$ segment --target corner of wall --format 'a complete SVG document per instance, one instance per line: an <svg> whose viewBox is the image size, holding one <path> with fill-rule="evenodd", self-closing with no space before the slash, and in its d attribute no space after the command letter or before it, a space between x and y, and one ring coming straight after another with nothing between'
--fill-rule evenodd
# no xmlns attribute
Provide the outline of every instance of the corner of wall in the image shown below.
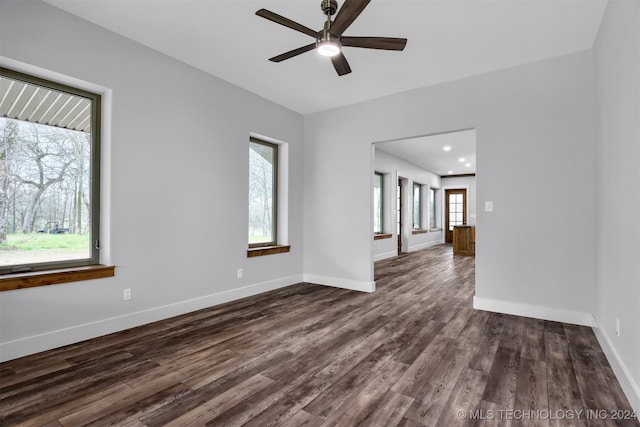
<svg viewBox="0 0 640 427"><path fill-rule="evenodd" d="M376 285L374 281L370 282L361 281L317 275L309 274L303 274L303 281L306 282L316 284L344 289L364 292L371 293L376 291Z"/></svg>
<svg viewBox="0 0 640 427"><path fill-rule="evenodd" d="M593 330L604 352L606 357L610 364L629 402L636 412L640 417L640 386L634 380L630 371L618 353L615 347L606 332L601 326L597 316L594 315L594 323Z"/></svg>
<svg viewBox="0 0 640 427"><path fill-rule="evenodd" d="M579 312L553 308L493 299L474 296L473 303L473 308L476 309L500 313L539 319L592 327L595 324L593 315L585 312Z"/></svg>

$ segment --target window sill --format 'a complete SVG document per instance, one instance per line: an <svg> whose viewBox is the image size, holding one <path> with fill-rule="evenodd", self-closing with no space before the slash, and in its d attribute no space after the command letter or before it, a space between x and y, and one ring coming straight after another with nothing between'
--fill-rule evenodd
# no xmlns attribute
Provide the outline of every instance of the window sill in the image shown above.
<svg viewBox="0 0 640 427"><path fill-rule="evenodd" d="M113 277L114 275L115 266L97 265L79 267L23 273L9 274L0 277L0 292L5 291L58 284L102 278Z"/></svg>
<svg viewBox="0 0 640 427"><path fill-rule="evenodd" d="M413 235L420 234L428 233L429 231L430 230L419 229L415 229L411 231Z"/></svg>
<svg viewBox="0 0 640 427"><path fill-rule="evenodd" d="M277 246L273 246L250 248L247 251L247 257L254 257L268 255L272 254L285 253L290 252L290 245L279 245Z"/></svg>
<svg viewBox="0 0 640 427"><path fill-rule="evenodd" d="M442 228L433 228L429 230L431 232L442 231Z"/></svg>
<svg viewBox="0 0 640 427"><path fill-rule="evenodd" d="M374 234L373 239L376 240L387 239L392 237L392 234Z"/></svg>

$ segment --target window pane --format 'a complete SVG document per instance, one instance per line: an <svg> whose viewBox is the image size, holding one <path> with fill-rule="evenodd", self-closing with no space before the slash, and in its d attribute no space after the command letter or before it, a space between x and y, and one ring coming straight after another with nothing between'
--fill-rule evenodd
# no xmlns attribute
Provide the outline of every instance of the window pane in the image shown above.
<svg viewBox="0 0 640 427"><path fill-rule="evenodd" d="M249 244L276 244L275 223L275 209L276 203L274 191L276 187L277 146L260 142L250 141L249 155Z"/></svg>
<svg viewBox="0 0 640 427"><path fill-rule="evenodd" d="M435 228L436 226L436 220L435 215L436 211L435 204L435 191L434 189L430 189L430 228Z"/></svg>
<svg viewBox="0 0 640 427"><path fill-rule="evenodd" d="M376 173L374 176L374 202L374 233L382 233L382 221L383 205L382 192L383 178L382 174Z"/></svg>
<svg viewBox="0 0 640 427"><path fill-rule="evenodd" d="M418 184L414 184L413 190L413 229L421 229L421 186Z"/></svg>
<svg viewBox="0 0 640 427"><path fill-rule="evenodd" d="M59 85L43 81L42 85L28 76L13 78L13 72L0 76L0 92L2 100L0 107L0 139L0 272L39 270L54 267L53 263L62 266L86 265L97 262L97 251L93 249L92 240L98 240L97 229L91 230L99 215L92 211L92 202L97 196L93 191L92 173L100 174L92 169L92 152L94 141L92 128L98 119L94 116L99 95L82 96L79 89L78 94L55 89ZM43 86L49 83L54 87Z"/></svg>

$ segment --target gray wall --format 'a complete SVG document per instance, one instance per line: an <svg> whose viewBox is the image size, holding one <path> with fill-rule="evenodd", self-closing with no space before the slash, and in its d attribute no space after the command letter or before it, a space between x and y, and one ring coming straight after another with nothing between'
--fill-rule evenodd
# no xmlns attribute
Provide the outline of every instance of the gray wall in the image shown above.
<svg viewBox="0 0 640 427"><path fill-rule="evenodd" d="M498 308L505 303L516 307L522 314L539 315L582 323L588 323L595 306L595 219L594 176L595 154L594 127L593 58L590 50L579 53L413 91L333 110L305 116L305 223L314 225L304 228L304 273L341 277L364 282L372 280L371 220L361 220L371 217L371 142L473 128L477 130L477 204L483 207L486 200L494 200L494 213L477 212L477 257L476 296L489 307ZM358 221L338 220L345 211Z"/></svg>
<svg viewBox="0 0 640 427"><path fill-rule="evenodd" d="M610 1L603 20L594 49L596 76L597 135L596 139L597 153L597 278L595 314L601 328L597 331L605 349L609 349L608 356L636 409L640 409L640 224L640 192L638 188L640 181L640 1ZM620 322L620 336L616 336L616 317Z"/></svg>
<svg viewBox="0 0 640 427"><path fill-rule="evenodd" d="M302 158L303 117L255 95L50 6L37 1L1 1L0 6L0 54L4 56L109 88L112 99L112 121L110 140L105 139L105 178L103 183L104 219L103 245L106 261L117 265L115 278L4 292L0 293L0 332L3 358L71 342L302 280ZM250 131L290 143L289 229L290 253L247 259L248 144ZM132 288L132 301L122 301L123 288ZM244 268L244 278L236 279L236 268Z"/></svg>

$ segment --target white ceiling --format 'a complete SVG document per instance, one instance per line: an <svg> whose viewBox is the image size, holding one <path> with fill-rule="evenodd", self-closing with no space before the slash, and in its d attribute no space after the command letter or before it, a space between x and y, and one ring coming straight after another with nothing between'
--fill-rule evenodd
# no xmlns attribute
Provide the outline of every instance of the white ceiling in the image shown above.
<svg viewBox="0 0 640 427"><path fill-rule="evenodd" d="M400 92L592 48L607 0L373 0L355 22L344 33L349 36L380 36L409 38L404 52L383 51L348 47L343 50L354 72L338 77L329 60L312 51L280 63L271 63L268 58L313 42L313 38L256 16L254 11L265 8L314 29L320 29L324 23L319 0L44 0L49 3L303 114L329 109Z"/></svg>
<svg viewBox="0 0 640 427"><path fill-rule="evenodd" d="M376 148L391 154L441 176L476 173L476 130L467 130L442 134L412 138L375 144ZM445 151L443 147L450 147L450 151Z"/></svg>

